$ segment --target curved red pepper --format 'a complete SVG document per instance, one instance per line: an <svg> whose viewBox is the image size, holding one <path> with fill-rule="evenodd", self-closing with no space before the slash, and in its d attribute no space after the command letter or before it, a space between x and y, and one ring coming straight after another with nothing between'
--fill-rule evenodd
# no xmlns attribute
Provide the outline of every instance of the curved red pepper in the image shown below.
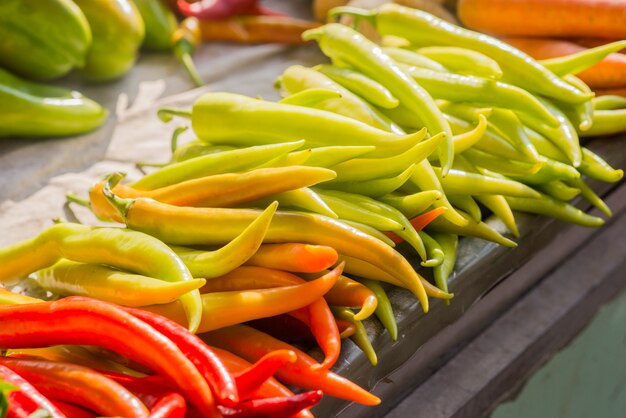
<svg viewBox="0 0 626 418"><path fill-rule="evenodd" d="M268 353L252 365L239 373L236 377L237 387L240 393L241 399L246 399L266 381L282 366L286 364L295 362L297 357L295 352L288 350L278 350Z"/></svg>
<svg viewBox="0 0 626 418"><path fill-rule="evenodd" d="M193 17L204 20L215 20L226 19L234 16L243 15L285 15L282 13L259 5L257 0L202 0L190 3L186 0L177 0L177 7L184 16Z"/></svg>
<svg viewBox="0 0 626 418"><path fill-rule="evenodd" d="M51 402L68 417L73 418L96 418L97 416L93 413L86 410L73 404L66 403L58 400L51 400Z"/></svg>
<svg viewBox="0 0 626 418"><path fill-rule="evenodd" d="M9 400L9 408L7 418L25 418L29 416L38 409L46 410L52 418L64 418L67 416L42 394L30 383L19 374L7 367L0 364L0 380L15 386L17 390L10 392L8 396Z"/></svg>
<svg viewBox="0 0 626 418"><path fill-rule="evenodd" d="M302 393L286 397L256 399L245 401L232 408L228 408L219 406L220 411L224 417L233 418L254 418L258 417L287 418L292 416L297 413L318 403L321 399L323 395L321 390Z"/></svg>

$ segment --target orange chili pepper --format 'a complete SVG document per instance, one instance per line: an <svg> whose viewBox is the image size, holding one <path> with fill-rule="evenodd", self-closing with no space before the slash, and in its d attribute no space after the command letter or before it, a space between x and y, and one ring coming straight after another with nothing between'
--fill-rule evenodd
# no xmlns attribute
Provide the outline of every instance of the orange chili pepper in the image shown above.
<svg viewBox="0 0 626 418"><path fill-rule="evenodd" d="M333 248L328 246L297 243L285 243L281 244L263 244L257 251L244 265L257 266L270 268L292 272L314 273L319 272L330 267L335 264L338 258L337 251Z"/></svg>
<svg viewBox="0 0 626 418"><path fill-rule="evenodd" d="M442 206L431 210L415 217L410 220L411 225L413 225L414 229L418 232L425 228L428 224L434 220L439 216L448 210L447 207ZM397 244L402 243L404 240L393 232L386 231L385 234Z"/></svg>

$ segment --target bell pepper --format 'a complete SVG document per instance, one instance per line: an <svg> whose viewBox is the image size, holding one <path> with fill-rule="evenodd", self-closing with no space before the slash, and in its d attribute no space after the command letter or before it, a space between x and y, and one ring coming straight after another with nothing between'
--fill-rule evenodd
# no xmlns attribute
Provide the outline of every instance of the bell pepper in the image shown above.
<svg viewBox="0 0 626 418"><path fill-rule="evenodd" d="M0 137L49 137L81 134L95 129L101 126L107 118L109 112L97 103L77 92L58 87L50 86L25 80L0 68ZM0 21L0 62L3 56L2 49L2 24ZM0 5L0 17L2 14Z"/></svg>
<svg viewBox="0 0 626 418"><path fill-rule="evenodd" d="M125 74L134 64L138 50L141 45L145 35L145 27L141 16L134 3L129 0L75 0L87 19L92 30L93 38L92 44L87 54L85 65L81 72L86 79L93 81L104 81L118 78Z"/></svg>
<svg viewBox="0 0 626 418"><path fill-rule="evenodd" d="M92 42L92 33L86 18L79 8L70 0L3 0L0 4L0 65L24 77L45 80L61 77L73 69L84 65L87 52Z"/></svg>

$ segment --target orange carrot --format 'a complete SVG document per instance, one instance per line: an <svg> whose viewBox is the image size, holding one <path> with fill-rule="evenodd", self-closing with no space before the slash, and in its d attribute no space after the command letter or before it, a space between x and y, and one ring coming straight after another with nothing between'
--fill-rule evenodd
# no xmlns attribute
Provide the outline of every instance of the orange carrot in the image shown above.
<svg viewBox="0 0 626 418"><path fill-rule="evenodd" d="M261 245L257 251L244 265L272 268L291 272L314 273L326 269L335 264L338 258L338 254L334 248L326 246L295 243L285 243L281 244L267 244Z"/></svg>
<svg viewBox="0 0 626 418"><path fill-rule="evenodd" d="M624 88L608 89L601 89L595 90L595 92L597 96L608 95L616 95L626 97L626 87L622 87Z"/></svg>
<svg viewBox="0 0 626 418"><path fill-rule="evenodd" d="M607 89L621 87L626 87L626 54L614 53L592 67L577 74L584 82L594 89ZM508 37L502 39L506 42L528 54L534 58L539 60L560 57L584 51L588 49L573 42L562 40L542 38Z"/></svg>
<svg viewBox="0 0 626 418"><path fill-rule="evenodd" d="M580 45L587 48L591 48L605 45L612 42L618 41L621 39L613 39L589 38L581 38L573 40L576 44ZM626 54L626 48L625 48L617 52Z"/></svg>
<svg viewBox="0 0 626 418"><path fill-rule="evenodd" d="M495 34L510 35L555 37L589 37L613 39L626 39L626 2L622 0L460 0L458 4L458 13L463 24L472 29Z"/></svg>

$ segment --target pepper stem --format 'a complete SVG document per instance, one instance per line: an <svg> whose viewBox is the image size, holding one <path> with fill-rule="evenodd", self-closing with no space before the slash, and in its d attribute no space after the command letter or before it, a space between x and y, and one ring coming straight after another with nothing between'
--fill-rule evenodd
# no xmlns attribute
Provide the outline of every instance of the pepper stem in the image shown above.
<svg viewBox="0 0 626 418"><path fill-rule="evenodd" d="M90 201L87 199L80 197L72 192L67 192L66 194L66 198L67 202L72 203L74 203L84 207L89 208L90 206Z"/></svg>
<svg viewBox="0 0 626 418"><path fill-rule="evenodd" d="M336 22L341 15L347 15L351 16L355 19L354 26L358 27L359 21L364 20L370 23L374 27L376 27L376 18L378 11L374 9L368 10L356 7L350 6L343 6L339 7L336 7L330 10L328 14L329 19L334 19Z"/></svg>
<svg viewBox="0 0 626 418"><path fill-rule="evenodd" d="M178 147L178 140L181 134L188 130L188 126L182 125L177 127L174 131L172 135L171 142L171 150L172 154L175 153L175 152Z"/></svg>
<svg viewBox="0 0 626 418"><path fill-rule="evenodd" d="M168 122L172 120L174 116L182 117L189 119L191 118L191 110L187 110L165 107L162 108L158 109L157 114L160 120L164 122Z"/></svg>
<svg viewBox="0 0 626 418"><path fill-rule="evenodd" d="M103 194L109 203L115 208L125 222L129 211L136 199L122 198L114 194L112 190L121 180L124 176L123 173L116 172L105 176L102 191Z"/></svg>

